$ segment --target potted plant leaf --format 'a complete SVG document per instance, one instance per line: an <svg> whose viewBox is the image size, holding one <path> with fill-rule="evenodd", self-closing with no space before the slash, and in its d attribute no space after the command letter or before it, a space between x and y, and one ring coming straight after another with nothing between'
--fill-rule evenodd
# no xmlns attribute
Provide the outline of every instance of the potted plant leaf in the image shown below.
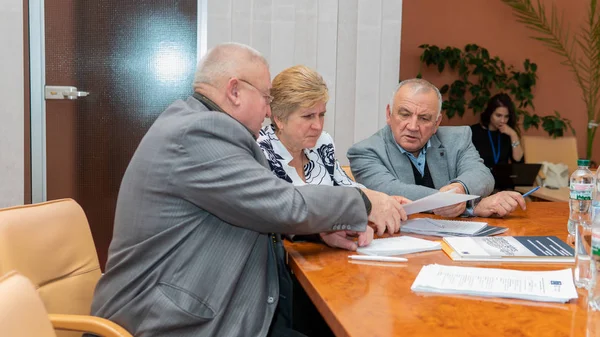
<svg viewBox="0 0 600 337"><path fill-rule="evenodd" d="M531 0L501 0L507 5L511 7L518 21L537 34L532 38L540 41L552 51L563 58L562 64L566 65L572 73L581 91L586 108L588 124L587 137L586 158L591 160L593 142L600 118L600 112L598 108L598 102L600 98L600 10L597 6L597 0L590 0L587 17L578 34L571 35L555 5L553 4L548 18L545 6L538 0L534 7ZM580 49L576 49L577 45Z"/></svg>
<svg viewBox="0 0 600 337"><path fill-rule="evenodd" d="M449 46L443 48L433 45L424 44L418 47L424 50L420 57L421 66L435 66L439 74L449 69L457 72L458 78L451 83L443 85L440 90L443 96L442 109L449 119L457 115L462 117L467 109L471 109L475 114L483 112L489 99L497 92L505 92L510 95L515 103L515 110L518 120L522 120L523 129L527 130L531 127L537 128L541 125L544 130L552 137L562 137L568 128L575 133L568 119L562 118L558 112L548 116L541 117L528 111L535 109L533 102L533 91L537 78L537 65L527 59L523 62L523 70L519 71L513 65L508 65L497 56L490 56L488 50L475 44L468 44L462 50L458 48ZM421 70L416 77L422 77Z"/></svg>

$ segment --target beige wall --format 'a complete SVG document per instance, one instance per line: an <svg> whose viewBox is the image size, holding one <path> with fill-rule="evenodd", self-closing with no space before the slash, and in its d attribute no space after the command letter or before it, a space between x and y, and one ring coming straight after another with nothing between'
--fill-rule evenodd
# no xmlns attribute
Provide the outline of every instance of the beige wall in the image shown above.
<svg viewBox="0 0 600 337"><path fill-rule="evenodd" d="M581 94L573 77L566 67L560 64L561 59L536 40L529 38L532 32L516 22L511 9L499 0L449 0L445 1L433 0L411 0L403 2L400 79L412 78L418 73L421 50L418 46L425 43L437 45L441 47L450 46L462 48L469 43L474 43L488 49L491 55L497 55L507 63L521 68L526 57L538 65L538 81L534 91L535 99L536 113L541 116L552 114L555 109L563 116L570 119L575 130L578 143L578 153L580 157L585 157L587 118L584 105L581 99ZM565 20L571 23L571 29L578 28L586 16L587 1L555 0L557 7L564 10ZM469 125L477 122L478 118L468 110L462 119L455 117L451 120L444 120L444 125ZM451 76L440 76L435 69L429 69L422 74L436 85L448 83ZM600 162L600 137L596 136L592 158ZM548 135L540 126L540 130L531 129L525 134L538 135ZM552 0L542 0L547 6L551 6Z"/></svg>

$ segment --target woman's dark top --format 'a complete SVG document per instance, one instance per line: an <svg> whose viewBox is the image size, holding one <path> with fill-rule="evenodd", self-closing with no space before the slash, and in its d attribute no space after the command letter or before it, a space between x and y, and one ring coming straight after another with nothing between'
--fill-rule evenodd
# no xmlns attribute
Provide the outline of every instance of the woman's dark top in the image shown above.
<svg viewBox="0 0 600 337"><path fill-rule="evenodd" d="M486 166L490 168L495 165L494 158L494 153L488 132L488 130L484 128L479 123L470 126L472 131L472 142L478 151ZM522 163L524 158L517 162L512 156L512 149L510 137L508 135L500 133L497 129L496 131L490 131L491 136L496 152L498 151L498 137L499 135L500 147L500 152L497 164L508 164L510 158L510 163Z"/></svg>

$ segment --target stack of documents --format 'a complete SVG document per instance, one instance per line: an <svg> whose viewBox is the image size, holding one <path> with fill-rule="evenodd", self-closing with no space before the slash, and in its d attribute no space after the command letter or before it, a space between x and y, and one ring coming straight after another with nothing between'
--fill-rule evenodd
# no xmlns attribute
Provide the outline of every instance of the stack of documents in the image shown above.
<svg viewBox="0 0 600 337"><path fill-rule="evenodd" d="M401 228L401 232L435 236L486 236L498 234L505 232L508 228L491 226L484 222L467 221L447 220L442 220L426 218L410 219L404 223Z"/></svg>
<svg viewBox="0 0 600 337"><path fill-rule="evenodd" d="M358 247L357 252L368 255L387 256L397 255L436 250L440 250L441 246L440 242L436 242L412 237L406 236L397 236L388 238L376 239L371 242L367 247Z"/></svg>
<svg viewBox="0 0 600 337"><path fill-rule="evenodd" d="M529 262L560 263L574 263L574 249L556 236L501 236L499 237L445 237L444 240L443 250L452 260L459 261Z"/></svg>
<svg viewBox="0 0 600 337"><path fill-rule="evenodd" d="M419 292L472 295L479 296L523 299L535 301L564 303L578 297L572 278L572 269L567 269L552 271L523 271L503 269L460 267L446 266L434 264L423 267L411 287L412 291Z"/></svg>

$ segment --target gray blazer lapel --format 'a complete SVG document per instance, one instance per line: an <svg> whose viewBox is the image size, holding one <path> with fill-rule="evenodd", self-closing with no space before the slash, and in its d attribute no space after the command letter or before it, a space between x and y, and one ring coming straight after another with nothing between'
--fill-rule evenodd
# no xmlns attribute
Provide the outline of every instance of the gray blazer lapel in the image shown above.
<svg viewBox="0 0 600 337"><path fill-rule="evenodd" d="M438 189L446 185L450 178L448 167L447 158L448 154L444 146L440 141L435 133L430 139L431 143L431 147L427 151L427 155L426 162L430 172L435 188Z"/></svg>
<svg viewBox="0 0 600 337"><path fill-rule="evenodd" d="M407 155L403 154L398 147L393 135L389 126L387 126L384 131L384 137L386 148L387 156L390 160L390 164L397 178L404 183L415 184L414 176L410 160Z"/></svg>

